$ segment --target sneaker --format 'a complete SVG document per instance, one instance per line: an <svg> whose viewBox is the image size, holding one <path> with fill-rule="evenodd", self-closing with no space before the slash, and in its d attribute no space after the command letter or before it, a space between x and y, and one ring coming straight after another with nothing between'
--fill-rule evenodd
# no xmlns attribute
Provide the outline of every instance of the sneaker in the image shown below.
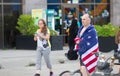
<svg viewBox="0 0 120 76"><path fill-rule="evenodd" d="M50 72L50 76L53 76L53 72Z"/></svg>
<svg viewBox="0 0 120 76"><path fill-rule="evenodd" d="M36 73L34 76L39 76L41 75Z"/></svg>

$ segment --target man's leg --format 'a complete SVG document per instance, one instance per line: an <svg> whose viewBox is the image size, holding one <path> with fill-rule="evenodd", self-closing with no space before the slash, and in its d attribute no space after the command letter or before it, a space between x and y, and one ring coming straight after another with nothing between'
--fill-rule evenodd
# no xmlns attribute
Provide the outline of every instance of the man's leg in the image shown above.
<svg viewBox="0 0 120 76"><path fill-rule="evenodd" d="M81 56L80 59L80 71L82 72L82 76L90 76L90 75L87 70L81 59Z"/></svg>
<svg viewBox="0 0 120 76"><path fill-rule="evenodd" d="M87 70L85 66L80 66L80 71L81 71L83 76L90 76L90 75Z"/></svg>

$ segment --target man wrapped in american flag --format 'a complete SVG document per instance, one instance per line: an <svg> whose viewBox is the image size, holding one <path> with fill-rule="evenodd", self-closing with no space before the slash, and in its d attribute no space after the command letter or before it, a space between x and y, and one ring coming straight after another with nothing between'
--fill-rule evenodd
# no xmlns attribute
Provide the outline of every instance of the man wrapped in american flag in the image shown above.
<svg viewBox="0 0 120 76"><path fill-rule="evenodd" d="M89 14L84 14L82 17L82 25L84 26L81 26L78 32L77 38L78 36L79 38L79 43L77 40L78 48L78 52L80 56L80 66L81 64L80 68L81 72L82 72L83 76L91 76L91 75L95 70L97 64L98 58L99 57L94 54L97 52L99 52L98 39L96 31L93 25L89 24L91 23L91 18L90 20Z"/></svg>

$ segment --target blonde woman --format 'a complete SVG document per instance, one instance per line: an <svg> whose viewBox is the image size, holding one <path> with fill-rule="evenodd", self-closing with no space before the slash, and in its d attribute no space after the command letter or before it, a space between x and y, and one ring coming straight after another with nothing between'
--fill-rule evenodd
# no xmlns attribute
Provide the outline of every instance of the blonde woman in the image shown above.
<svg viewBox="0 0 120 76"><path fill-rule="evenodd" d="M47 67L48 68L50 72L50 76L53 76L52 66L50 60L50 56L51 46L49 40L50 36L49 29L48 31L47 26L44 20L42 19L41 18L38 22L38 24L39 28L34 36L34 41L37 41L37 49L36 50L37 54L36 67L36 71L35 76L40 76L41 66L42 55L44 57Z"/></svg>

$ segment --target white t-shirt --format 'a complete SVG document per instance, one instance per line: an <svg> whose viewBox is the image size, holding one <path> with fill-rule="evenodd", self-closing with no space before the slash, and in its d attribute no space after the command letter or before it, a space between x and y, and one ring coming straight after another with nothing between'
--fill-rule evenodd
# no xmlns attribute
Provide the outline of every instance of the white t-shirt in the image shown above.
<svg viewBox="0 0 120 76"><path fill-rule="evenodd" d="M42 44L42 37L41 39L38 35L37 39L37 46L39 47L43 47ZM39 35L41 35L43 34L38 32L36 33Z"/></svg>

